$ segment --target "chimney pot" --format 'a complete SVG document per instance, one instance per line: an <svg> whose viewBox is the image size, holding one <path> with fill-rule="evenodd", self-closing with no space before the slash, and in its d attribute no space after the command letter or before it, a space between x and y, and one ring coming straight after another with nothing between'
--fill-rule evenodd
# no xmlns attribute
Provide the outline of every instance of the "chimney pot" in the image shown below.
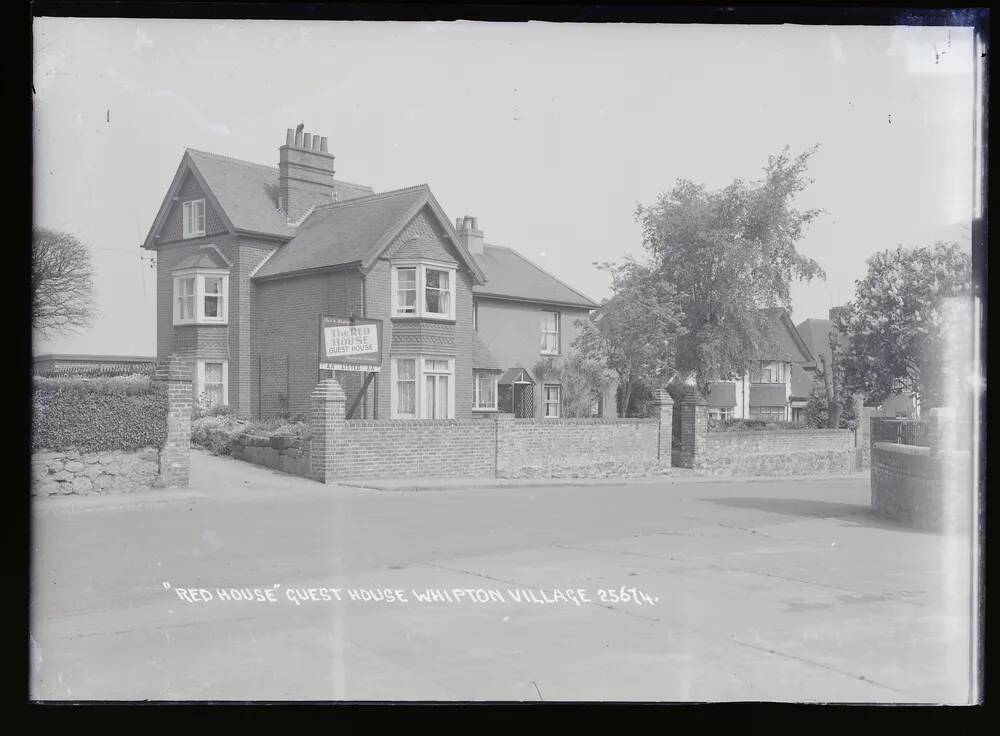
<svg viewBox="0 0 1000 736"><path fill-rule="evenodd" d="M456 221L455 226L456 231L459 232L462 230L462 226L463 220L461 217L456 217Z"/></svg>
<svg viewBox="0 0 1000 736"><path fill-rule="evenodd" d="M471 229L474 230L478 230L477 223L477 219L476 217L472 217L470 218L471 224Z"/></svg>
<svg viewBox="0 0 1000 736"><path fill-rule="evenodd" d="M320 148L320 136L314 134L312 142L312 150L319 152Z"/></svg>
<svg viewBox="0 0 1000 736"><path fill-rule="evenodd" d="M303 141L303 132L298 130L297 130L295 134L295 146L301 148Z"/></svg>
<svg viewBox="0 0 1000 736"><path fill-rule="evenodd" d="M303 143L302 147L307 150L311 149L312 145L312 134L307 132L303 133Z"/></svg>
<svg viewBox="0 0 1000 736"><path fill-rule="evenodd" d="M295 132L293 128L288 128L286 135L286 145L290 146L294 145L295 136Z"/></svg>
<svg viewBox="0 0 1000 736"><path fill-rule="evenodd" d="M328 140L325 136L320 138L320 151L324 153L328 152Z"/></svg>

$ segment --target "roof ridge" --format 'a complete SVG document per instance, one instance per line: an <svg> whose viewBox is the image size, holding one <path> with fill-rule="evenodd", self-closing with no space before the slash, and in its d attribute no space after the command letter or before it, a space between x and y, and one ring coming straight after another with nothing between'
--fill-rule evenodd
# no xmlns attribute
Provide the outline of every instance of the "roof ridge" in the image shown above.
<svg viewBox="0 0 1000 736"><path fill-rule="evenodd" d="M542 267L532 261L517 250L509 246L502 246L484 243L484 246L488 245L491 247L506 249L533 267L537 269L583 299L596 307L599 306L599 302L582 293Z"/></svg>
<svg viewBox="0 0 1000 736"><path fill-rule="evenodd" d="M429 188L427 184L421 184L417 185L381 192L375 192L371 194L340 201L318 205L313 208L313 213L350 205L370 202L381 198L385 198L398 195L405 192L417 190L423 188Z"/></svg>

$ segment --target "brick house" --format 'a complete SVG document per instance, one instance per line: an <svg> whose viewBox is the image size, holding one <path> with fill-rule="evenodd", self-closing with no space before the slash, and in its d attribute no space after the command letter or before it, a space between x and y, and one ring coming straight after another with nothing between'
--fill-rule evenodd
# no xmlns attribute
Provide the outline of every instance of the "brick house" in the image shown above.
<svg viewBox="0 0 1000 736"><path fill-rule="evenodd" d="M815 360L808 346L784 309L772 308L763 310L766 322L768 348L761 356L751 361L749 368L741 376L725 381L709 382L707 396L710 418L738 418L765 419L775 421L802 421L804 408L813 389Z"/></svg>
<svg viewBox="0 0 1000 736"><path fill-rule="evenodd" d="M157 252L157 359L176 352L193 362L195 398L207 404L228 404L237 414L266 416L309 412L309 396L319 379L334 374L319 370L319 315L338 315L380 319L383 323L383 363L354 416L386 418L470 418L505 409L524 416L560 416L561 388L555 378L539 382L530 371L541 357L564 360L577 331L574 323L598 305L509 248L486 244L475 217L456 218L454 227L426 184L385 192L336 179L326 137L288 129L277 168L187 149L142 247ZM361 389L363 374L335 372L349 399Z"/></svg>

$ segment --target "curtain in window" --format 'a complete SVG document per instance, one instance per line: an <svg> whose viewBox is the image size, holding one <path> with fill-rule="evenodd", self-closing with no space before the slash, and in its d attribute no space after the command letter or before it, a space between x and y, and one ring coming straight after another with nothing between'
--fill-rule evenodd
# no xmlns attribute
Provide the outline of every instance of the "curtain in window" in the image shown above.
<svg viewBox="0 0 1000 736"><path fill-rule="evenodd" d="M415 404L416 400L415 393L416 378L415 373L415 359L404 359L397 362L397 412L401 414L412 415L416 414Z"/></svg>
<svg viewBox="0 0 1000 736"><path fill-rule="evenodd" d="M445 271L426 269L425 299L427 311L436 314L449 314L451 297L449 273Z"/></svg>
<svg viewBox="0 0 1000 736"><path fill-rule="evenodd" d="M206 400L209 406L216 406L224 403L224 386L223 367L222 363L216 363L206 362L204 365L204 383L203 390Z"/></svg>

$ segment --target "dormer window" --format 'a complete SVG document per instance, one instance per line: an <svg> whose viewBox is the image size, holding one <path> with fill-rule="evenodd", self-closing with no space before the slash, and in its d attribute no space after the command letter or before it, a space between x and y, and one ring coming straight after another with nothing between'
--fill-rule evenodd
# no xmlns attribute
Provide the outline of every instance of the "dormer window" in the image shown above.
<svg viewBox="0 0 1000 736"><path fill-rule="evenodd" d="M199 199L183 202L183 238L190 238L204 236L206 232L205 227L205 199Z"/></svg>
<svg viewBox="0 0 1000 736"><path fill-rule="evenodd" d="M173 325L198 324L228 324L228 272L220 269L175 271L173 282L174 306Z"/></svg>
<svg viewBox="0 0 1000 736"><path fill-rule="evenodd" d="M430 262L394 262L392 268L392 316L398 318L406 317L455 320L455 297L456 269L454 265Z"/></svg>

